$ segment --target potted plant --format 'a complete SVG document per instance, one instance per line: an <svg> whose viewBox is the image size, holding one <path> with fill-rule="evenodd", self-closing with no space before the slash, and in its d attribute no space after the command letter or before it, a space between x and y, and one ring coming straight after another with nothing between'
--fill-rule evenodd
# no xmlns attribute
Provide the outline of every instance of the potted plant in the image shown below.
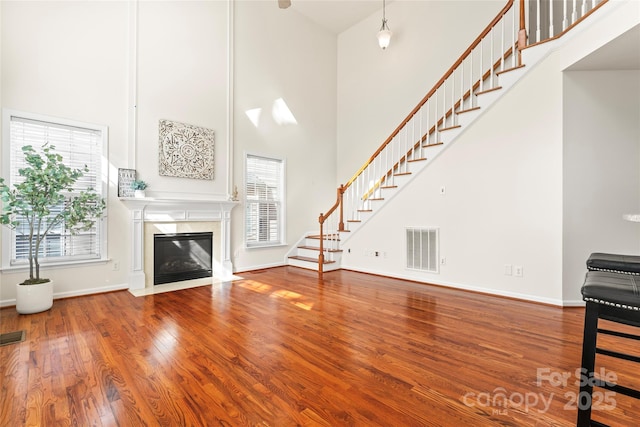
<svg viewBox="0 0 640 427"><path fill-rule="evenodd" d="M73 233L90 229L105 207L105 201L91 188L70 196L74 183L89 170L86 166L82 169L73 169L64 164L62 156L55 152L55 146L44 145L40 153L31 146L21 147L24 154L25 167L19 170L19 174L22 178L21 182L14 184L12 190L0 177L0 198L2 202L2 213L0 217L0 223L14 229L19 228L23 230L28 242L29 278L21 283L17 284L16 293L16 310L24 314L48 310L53 305L53 284L49 279L41 278L39 258L42 243L46 236L56 227L62 224Z"/></svg>
<svg viewBox="0 0 640 427"><path fill-rule="evenodd" d="M141 180L134 180L131 185L134 190L134 196L138 198L144 198L145 196L145 189L147 188L147 184L145 181Z"/></svg>

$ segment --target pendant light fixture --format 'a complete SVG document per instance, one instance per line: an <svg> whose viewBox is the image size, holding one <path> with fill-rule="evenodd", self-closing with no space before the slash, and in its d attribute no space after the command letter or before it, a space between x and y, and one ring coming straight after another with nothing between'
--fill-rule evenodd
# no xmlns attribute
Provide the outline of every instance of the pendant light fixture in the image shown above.
<svg viewBox="0 0 640 427"><path fill-rule="evenodd" d="M383 0L383 14L382 25L377 35L379 46L384 50L389 46L392 33L387 24L385 6L385 0Z"/></svg>

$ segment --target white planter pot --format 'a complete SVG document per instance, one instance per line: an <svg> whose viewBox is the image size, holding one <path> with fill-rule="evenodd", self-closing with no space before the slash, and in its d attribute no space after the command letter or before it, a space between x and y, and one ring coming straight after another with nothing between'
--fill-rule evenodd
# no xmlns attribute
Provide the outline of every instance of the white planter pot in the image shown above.
<svg viewBox="0 0 640 427"><path fill-rule="evenodd" d="M139 198L145 198L145 190L134 190L134 197Z"/></svg>
<svg viewBox="0 0 640 427"><path fill-rule="evenodd" d="M45 311L51 308L53 304L53 282L49 281L41 284L31 285L16 284L16 309L19 314L30 314Z"/></svg>

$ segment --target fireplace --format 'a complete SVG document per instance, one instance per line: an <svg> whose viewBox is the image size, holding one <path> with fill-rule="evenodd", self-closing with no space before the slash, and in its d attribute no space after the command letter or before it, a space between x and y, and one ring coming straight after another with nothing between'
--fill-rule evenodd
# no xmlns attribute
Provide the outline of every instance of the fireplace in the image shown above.
<svg viewBox="0 0 640 427"><path fill-rule="evenodd" d="M190 232L188 233L154 234L153 267L153 284L156 285L200 278L212 277L213 251L213 232Z"/></svg>
<svg viewBox="0 0 640 427"><path fill-rule="evenodd" d="M128 280L130 285L129 290L133 293L153 288L154 258L154 234L163 234L198 232L213 232L213 276L225 280L231 280L233 276L233 265L231 259L230 237L231 221L231 210L239 203L234 201L202 199L184 200L180 199L144 198L121 198L122 203L130 210L130 226L132 233L130 270ZM195 279L203 281L207 279Z"/></svg>

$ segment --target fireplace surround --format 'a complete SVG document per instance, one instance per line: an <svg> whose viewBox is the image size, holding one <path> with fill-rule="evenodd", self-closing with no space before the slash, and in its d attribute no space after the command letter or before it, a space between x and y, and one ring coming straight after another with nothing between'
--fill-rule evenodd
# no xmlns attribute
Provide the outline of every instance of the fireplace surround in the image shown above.
<svg viewBox="0 0 640 427"><path fill-rule="evenodd" d="M150 227L156 227L171 232L212 231L214 235L212 275L222 280L228 280L233 277L233 268L230 251L230 233L231 211L238 203L233 201L160 199L151 198L131 199L120 199L130 211L131 253L129 280L129 290L137 290L153 286L153 265L149 263L149 256L152 256L147 237ZM213 229L208 223L214 223Z"/></svg>

